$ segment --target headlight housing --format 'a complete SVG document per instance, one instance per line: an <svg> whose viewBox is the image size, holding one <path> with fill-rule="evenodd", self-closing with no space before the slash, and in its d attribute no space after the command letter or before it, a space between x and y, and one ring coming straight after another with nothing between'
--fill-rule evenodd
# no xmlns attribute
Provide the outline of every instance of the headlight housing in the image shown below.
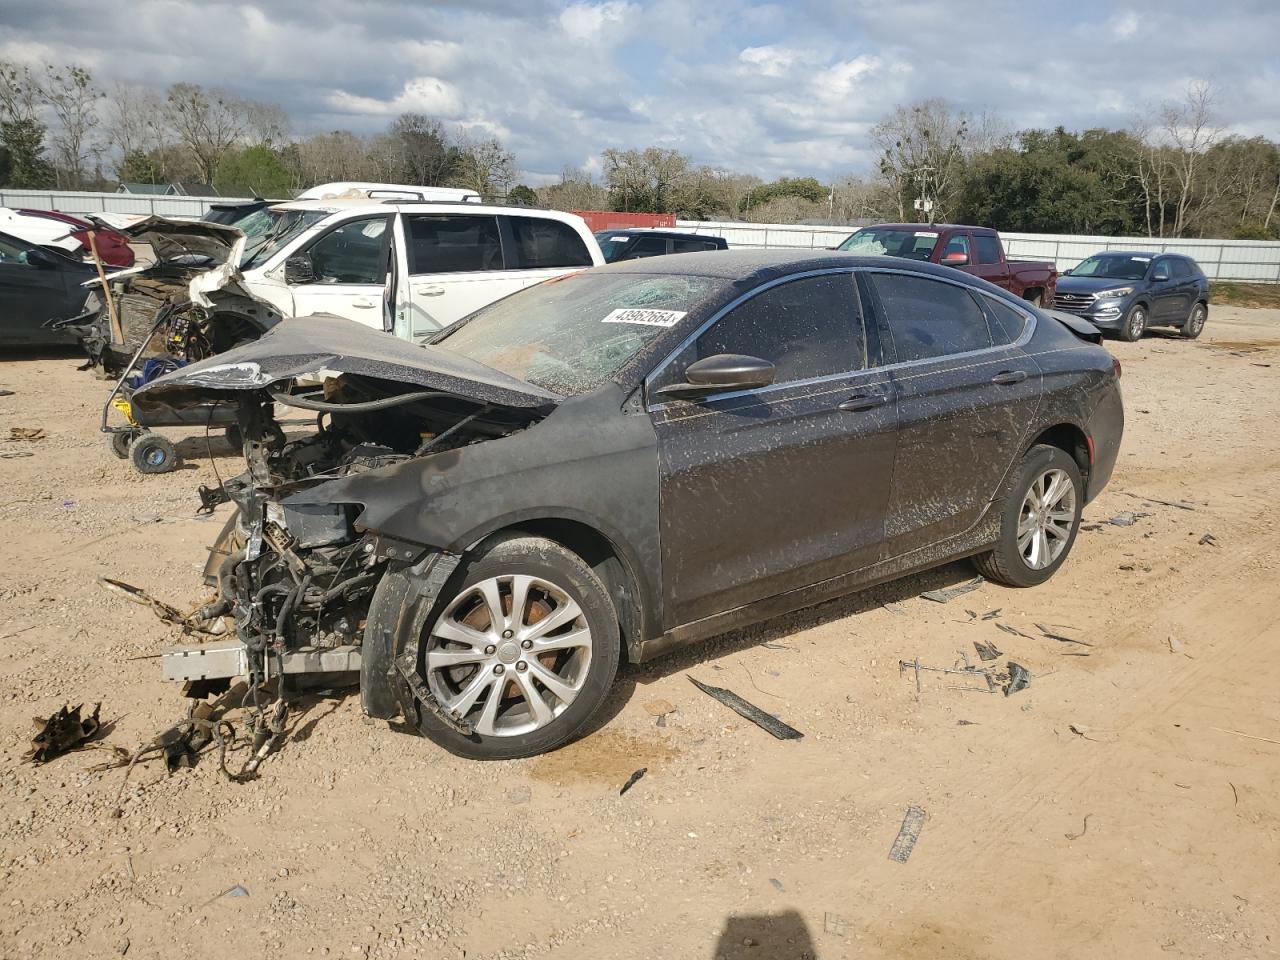
<svg viewBox="0 0 1280 960"><path fill-rule="evenodd" d="M1095 296L1099 299L1108 298L1117 298L1131 295L1135 291L1132 286L1122 287L1098 292Z"/></svg>

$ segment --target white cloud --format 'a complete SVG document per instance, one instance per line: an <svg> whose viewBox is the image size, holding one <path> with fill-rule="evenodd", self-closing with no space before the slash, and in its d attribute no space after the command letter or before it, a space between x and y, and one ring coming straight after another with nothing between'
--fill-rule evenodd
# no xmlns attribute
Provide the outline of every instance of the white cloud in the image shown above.
<svg viewBox="0 0 1280 960"><path fill-rule="evenodd" d="M744 72L756 74L767 77L781 77L789 72L797 59L797 52L787 48L775 46L761 46L742 49L738 57L740 67Z"/></svg>
<svg viewBox="0 0 1280 960"><path fill-rule="evenodd" d="M334 113L371 114L391 116L406 112L417 112L446 119L457 119L461 109L461 98L453 86L435 77L417 77L406 82L400 93L394 97L386 100L353 94L343 90L332 91L326 98L326 103Z"/></svg>
<svg viewBox="0 0 1280 960"><path fill-rule="evenodd" d="M602 38L607 27L622 23L631 6L621 0L610 0L600 4L584 3L574 4L564 9L559 16L559 22L565 33L573 40L584 43L597 41Z"/></svg>
<svg viewBox="0 0 1280 960"><path fill-rule="evenodd" d="M1131 38L1137 34L1141 23L1138 14L1132 11L1127 11L1111 18L1109 24L1114 36L1125 39Z"/></svg>

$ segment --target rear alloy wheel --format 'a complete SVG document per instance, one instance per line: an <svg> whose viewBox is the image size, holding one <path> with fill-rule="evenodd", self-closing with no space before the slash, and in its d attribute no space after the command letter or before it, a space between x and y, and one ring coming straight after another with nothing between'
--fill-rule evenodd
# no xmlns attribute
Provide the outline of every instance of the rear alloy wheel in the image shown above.
<svg viewBox="0 0 1280 960"><path fill-rule="evenodd" d="M1064 562L1077 535L1083 503L1083 480L1078 466L1073 458L1058 448L1040 445L1031 449L1023 460L1017 477L1003 508L1000 538L995 549L989 553L975 558L975 566L989 579L1012 586L1033 586L1045 582Z"/></svg>
<svg viewBox="0 0 1280 960"><path fill-rule="evenodd" d="M1205 304L1197 302L1193 307L1191 312L1181 328L1181 332L1184 338L1195 339L1199 337L1203 330L1207 317L1207 308Z"/></svg>
<svg viewBox="0 0 1280 960"><path fill-rule="evenodd" d="M428 624L420 641L422 674L432 695L449 716L472 727L469 737L450 727L428 711L423 711L419 727L426 736L457 755L478 759L506 759L533 755L551 750L579 734L604 702L617 670L620 652L616 613L603 585L583 560L559 545L540 538L524 537L496 541L467 571L461 585L436 618Z"/></svg>
<svg viewBox="0 0 1280 960"><path fill-rule="evenodd" d="M1142 304L1135 304L1126 315L1119 333L1122 339L1129 342L1135 342L1142 337L1147 325L1147 310Z"/></svg>

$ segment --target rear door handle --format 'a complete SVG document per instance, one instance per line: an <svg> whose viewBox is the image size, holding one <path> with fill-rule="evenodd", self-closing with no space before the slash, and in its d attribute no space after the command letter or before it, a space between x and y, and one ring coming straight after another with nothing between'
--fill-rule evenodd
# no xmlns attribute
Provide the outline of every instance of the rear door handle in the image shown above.
<svg viewBox="0 0 1280 960"><path fill-rule="evenodd" d="M840 403L838 409L845 412L855 412L868 410L882 405L887 402L887 396L880 394L857 394Z"/></svg>
<svg viewBox="0 0 1280 960"><path fill-rule="evenodd" d="M991 382L995 384L1008 385L1016 384L1025 381L1028 377L1027 372L1022 370L1012 370L1010 371L1002 371L991 378Z"/></svg>
<svg viewBox="0 0 1280 960"><path fill-rule="evenodd" d="M375 302L367 298L360 298L352 301L352 306L356 308L372 308L377 305Z"/></svg>
<svg viewBox="0 0 1280 960"><path fill-rule="evenodd" d="M429 285L429 286L414 287L414 292L422 296L438 296L445 294L445 287L438 285Z"/></svg>

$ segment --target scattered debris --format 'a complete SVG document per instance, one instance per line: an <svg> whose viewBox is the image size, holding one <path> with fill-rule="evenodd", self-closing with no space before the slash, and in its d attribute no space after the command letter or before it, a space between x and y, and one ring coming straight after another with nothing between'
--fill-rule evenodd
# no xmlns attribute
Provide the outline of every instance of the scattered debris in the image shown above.
<svg viewBox="0 0 1280 960"><path fill-rule="evenodd" d="M1170 635L1167 640L1170 652L1175 653L1181 652L1183 645L1182 641L1171 635Z"/></svg>
<svg viewBox="0 0 1280 960"><path fill-rule="evenodd" d="M729 690L704 684L690 676L690 680L696 687L760 727L778 739L799 739L803 737L802 733L773 716L753 705Z"/></svg>
<svg viewBox="0 0 1280 960"><path fill-rule="evenodd" d="M974 721L966 720L962 719L957 721L957 725L961 726L976 725L980 725Z"/></svg>
<svg viewBox="0 0 1280 960"><path fill-rule="evenodd" d="M824 932L830 934L840 936L844 936L848 934L849 921L845 918L836 914L826 912L824 915Z"/></svg>
<svg viewBox="0 0 1280 960"><path fill-rule="evenodd" d="M1205 533L1198 541L1198 545L1208 545L1214 547L1220 546L1216 536L1212 533Z"/></svg>
<svg viewBox="0 0 1280 960"><path fill-rule="evenodd" d="M664 699L657 699L648 701L643 704L643 709L650 715L656 717L660 717L677 711L677 709L675 705Z"/></svg>
<svg viewBox="0 0 1280 960"><path fill-rule="evenodd" d="M48 438L44 428L21 427L17 426L10 428L8 441L34 441Z"/></svg>
<svg viewBox="0 0 1280 960"><path fill-rule="evenodd" d="M1232 790L1233 794L1233 805L1238 805L1238 793L1237 789L1233 783L1229 782L1228 783Z"/></svg>
<svg viewBox="0 0 1280 960"><path fill-rule="evenodd" d="M619 796L623 795L647 773L647 767L642 767L632 773L628 779L624 784L619 791Z"/></svg>
<svg viewBox="0 0 1280 960"><path fill-rule="evenodd" d="M1031 640L1035 638L1010 625L1001 623L998 623L994 625L999 629L1009 634Z"/></svg>
<svg viewBox="0 0 1280 960"><path fill-rule="evenodd" d="M1123 495L1136 499L1142 500L1148 503L1152 503L1179 509L1189 511L1194 511L1198 508L1193 504L1187 501L1170 501L1141 495L1129 492L1123 492Z"/></svg>
<svg viewBox="0 0 1280 960"><path fill-rule="evenodd" d="M985 643L978 641L974 641L974 646L981 660L986 662L993 661L999 658L1002 654L994 644Z"/></svg>
<svg viewBox="0 0 1280 960"><path fill-rule="evenodd" d="M10 452L0 453L0 459L15 459L19 458L34 457L33 453L26 451L16 451L14 452Z"/></svg>
<svg viewBox="0 0 1280 960"><path fill-rule="evenodd" d="M206 906L224 897L242 898L249 897L249 891L242 885L237 884L214 895L204 902L201 907Z"/></svg>
<svg viewBox="0 0 1280 960"><path fill-rule="evenodd" d="M1025 667L1013 661L1008 661L1009 679L1003 689L1006 697L1027 688L1030 684L1031 675Z"/></svg>
<svg viewBox="0 0 1280 960"><path fill-rule="evenodd" d="M1253 362L1250 364L1257 367L1265 368L1269 368L1273 365L1269 363L1263 363ZM4 395L1 392L0 395Z"/></svg>
<svg viewBox="0 0 1280 960"><path fill-rule="evenodd" d="M998 608L985 613L981 616L981 620L988 621L997 619L1001 616L1002 608Z"/></svg>
<svg viewBox="0 0 1280 960"><path fill-rule="evenodd" d="M1135 525L1139 519L1152 516L1148 513L1128 511L1119 514L1103 522L1112 525L1126 527Z"/></svg>
<svg viewBox="0 0 1280 960"><path fill-rule="evenodd" d="M777 890L781 892L785 892L785 888L781 881L775 878L770 878L769 881L772 886Z"/></svg>
<svg viewBox="0 0 1280 960"><path fill-rule="evenodd" d="M1050 629L1051 625L1048 626L1037 623L1036 626L1045 638L1054 640L1059 642L1076 644L1089 647L1095 646L1091 643L1076 639Z"/></svg>
<svg viewBox="0 0 1280 960"><path fill-rule="evenodd" d="M1077 834L1073 834L1069 833L1063 835L1067 840L1075 840L1084 836L1087 831L1087 824L1092 814L1086 814L1083 819L1083 823L1082 830Z"/></svg>
<svg viewBox="0 0 1280 960"><path fill-rule="evenodd" d="M1094 531L1102 529L1103 524L1095 522L1093 523L1082 523L1079 529L1083 531Z"/></svg>
<svg viewBox="0 0 1280 960"><path fill-rule="evenodd" d="M1249 739L1275 744L1280 744L1280 740L1254 735L1224 728L1212 727L1216 731L1234 735Z"/></svg>
<svg viewBox="0 0 1280 960"><path fill-rule="evenodd" d="M898 834L893 843L888 856L889 859L902 864L906 863L920 835L926 816L924 809L913 804L908 807Z"/></svg>
<svg viewBox="0 0 1280 960"><path fill-rule="evenodd" d="M102 703L98 703L91 715L82 719L80 715L83 704L72 709L66 704L46 720L33 718L36 732L32 739L30 750L24 755L24 759L36 764L45 763L77 747L97 734L101 727L99 716Z"/></svg>
<svg viewBox="0 0 1280 960"><path fill-rule="evenodd" d="M921 598L940 603L946 603L958 597L978 589L984 582L983 577L979 576L971 580L951 588L932 590L920 594Z"/></svg>
<svg viewBox="0 0 1280 960"><path fill-rule="evenodd" d="M170 605L156 598L141 588L107 577L98 577L98 583L106 589L119 593L136 603L150 607L159 619L166 623L182 627L187 632L191 627L189 618Z"/></svg>
<svg viewBox="0 0 1280 960"><path fill-rule="evenodd" d="M15 392L7 389L0 389L0 397L12 396L15 395Z"/></svg>
<svg viewBox="0 0 1280 960"><path fill-rule="evenodd" d="M763 649L793 651L795 648L786 645L781 643L773 642L766 642L761 644Z"/></svg>
<svg viewBox="0 0 1280 960"><path fill-rule="evenodd" d="M921 691L920 672L924 671L973 677L980 677L986 682L987 692L994 692L995 684L988 670L968 666L961 668L938 667L921 664L918 657L912 661L899 660L900 676L908 670L914 670L917 699ZM958 688L979 692L979 688Z"/></svg>

